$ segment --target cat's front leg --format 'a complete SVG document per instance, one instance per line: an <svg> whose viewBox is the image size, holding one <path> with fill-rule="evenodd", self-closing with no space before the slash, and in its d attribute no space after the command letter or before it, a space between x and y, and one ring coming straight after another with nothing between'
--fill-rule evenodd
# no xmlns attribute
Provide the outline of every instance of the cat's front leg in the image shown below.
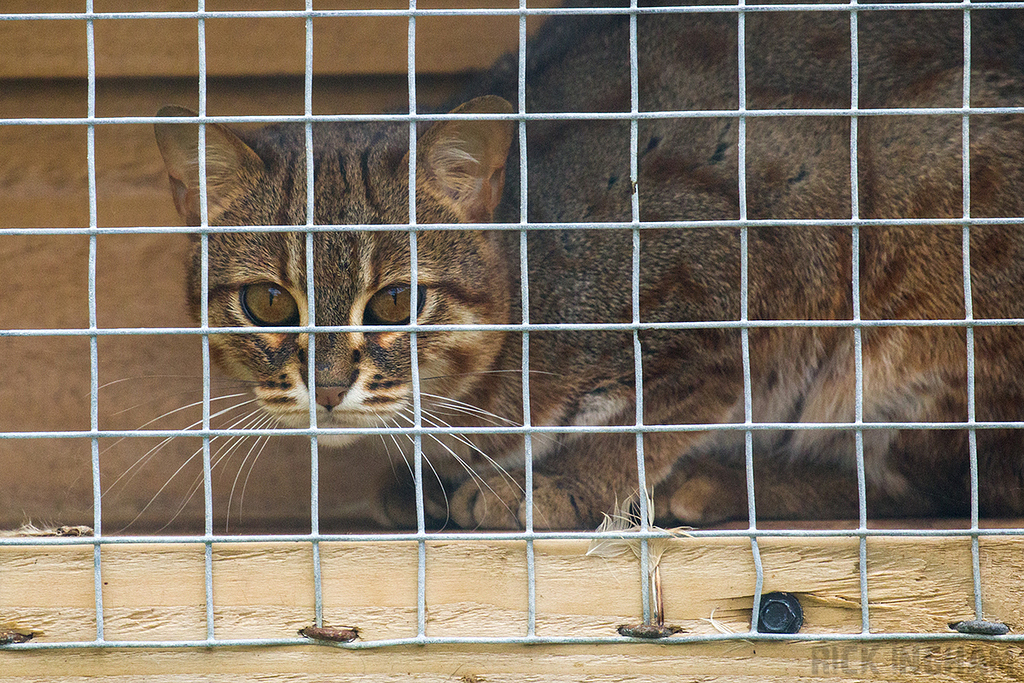
<svg viewBox="0 0 1024 683"><path fill-rule="evenodd" d="M600 524L606 514L612 514L620 503L638 490L635 458L623 458L623 469L612 476L602 472L597 458L590 469L574 473L555 473L535 472L533 476L534 527L540 529L591 529ZM679 468L672 477L655 488L655 511L659 520L669 520L699 526L745 517L747 513L746 479L743 468L728 467L708 459L694 461L690 466ZM450 499L451 518L462 528L513 529L526 528L525 477L523 471L516 471L465 481ZM780 503L777 489L763 492L765 499L776 505ZM648 486L662 479L648 463ZM628 445L623 443L623 452L628 454Z"/></svg>
<svg viewBox="0 0 1024 683"><path fill-rule="evenodd" d="M451 497L449 502L454 521L463 529L519 529L525 527L524 487L525 477L521 471L485 477L474 477L462 484Z"/></svg>
<svg viewBox="0 0 1024 683"><path fill-rule="evenodd" d="M756 514L759 519L855 519L859 513L856 472L849 466L803 462L791 463L769 458L756 458L754 464L754 487ZM743 461L721 462L712 455L683 460L655 491L656 512L660 521L670 525L679 524L707 526L727 521L747 519L749 514L746 469ZM877 490L868 488L869 510L887 517L900 509Z"/></svg>
<svg viewBox="0 0 1024 683"><path fill-rule="evenodd" d="M744 518L748 514L747 499L746 472L742 466L726 466L709 457L688 460L680 464L669 478L655 489L656 517L664 523L702 527L726 521Z"/></svg>
<svg viewBox="0 0 1024 683"><path fill-rule="evenodd" d="M462 528L511 529L525 529L527 510L524 472L516 471L487 477L471 479L463 483L451 498L450 505L453 520ZM533 513L534 527L542 529L576 529L596 527L602 519L602 513L611 510L613 505L582 486L579 478L535 472L533 476Z"/></svg>
<svg viewBox="0 0 1024 683"><path fill-rule="evenodd" d="M378 494L377 505L373 516L384 528L404 530L416 529L418 525L416 501L416 488L414 479L405 472L394 473L389 470L376 490ZM423 479L423 496L425 523L427 529L443 529L450 525L452 518L447 492L455 488L444 488L435 476L425 475Z"/></svg>
<svg viewBox="0 0 1024 683"><path fill-rule="evenodd" d="M627 433L588 434L561 444L557 451L535 462L533 476L533 524L536 529L594 529L603 521L604 515L614 513L617 504L634 494L638 489L635 435ZM451 498L450 506L453 520L464 528L514 529L525 528L527 508L525 490L525 474L522 469L509 469L503 472L472 478L464 482ZM652 464L648 470L649 483L660 480L669 470L664 464Z"/></svg>

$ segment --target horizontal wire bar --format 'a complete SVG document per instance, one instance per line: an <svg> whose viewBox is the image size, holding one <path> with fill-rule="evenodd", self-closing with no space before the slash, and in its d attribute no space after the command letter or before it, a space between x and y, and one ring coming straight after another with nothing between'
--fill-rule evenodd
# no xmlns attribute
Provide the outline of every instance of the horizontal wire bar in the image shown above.
<svg viewBox="0 0 1024 683"><path fill-rule="evenodd" d="M17 13L0 14L0 21L36 21L41 20L62 21L91 19L97 21L151 19L211 19L296 18L369 17L524 16L590 15L711 14L715 13L738 14L788 12L833 12L920 11L939 10L944 11L1024 8L1024 2L974 2L963 0L958 2L884 3L853 6L839 3L820 4L671 6L630 8L626 7L603 7L501 8L374 9L190 11L156 11L88 13L81 12Z"/></svg>
<svg viewBox="0 0 1024 683"><path fill-rule="evenodd" d="M984 107L961 107L832 108L799 108L738 110L728 109L644 111L638 112L541 112L498 114L463 114L441 113L391 114L245 115L203 116L186 117L130 116L95 117L42 117L0 118L0 126L63 126L126 125L186 123L257 124L282 123L302 124L307 123L397 123L415 121L429 122L455 120L562 121L616 121L680 119L733 118L829 117L929 116L1000 115L1024 113L1024 106Z"/></svg>
<svg viewBox="0 0 1024 683"><path fill-rule="evenodd" d="M675 424L613 425L512 426L422 427L271 428L112 430L22 431L0 432L0 439L142 438L241 436L306 436L345 435L409 435L538 434L616 434L751 431L840 431L859 430L874 431L896 429L909 430L1024 429L1024 421L956 421L952 422L859 422L798 423L779 422Z"/></svg>
<svg viewBox="0 0 1024 683"><path fill-rule="evenodd" d="M253 334L282 333L298 334L311 333L451 332L456 331L498 332L642 331L665 330L752 329L813 328L878 328L901 327L911 328L966 327L1004 327L1024 325L1024 318L990 319L976 318L969 320L960 319L864 320L787 320L707 321L631 323L581 323L429 324L337 326L237 327L199 328L195 327L143 328L56 328L0 330L0 337L77 337L102 336L111 337L157 335Z"/></svg>
<svg viewBox="0 0 1024 683"><path fill-rule="evenodd" d="M676 539L682 541L708 538L745 540L751 538L940 538L1009 537L1024 536L1024 527L926 529L912 528L781 529L745 528L740 529L698 529L666 530L662 529L606 531L533 531L389 532L385 533L253 534L176 535L77 537L0 537L0 546L131 545L166 544L195 545L197 552L202 551L207 543L219 544L286 543L318 543L435 542L545 541L562 540L590 541L603 540Z"/></svg>
<svg viewBox="0 0 1024 683"><path fill-rule="evenodd" d="M416 645L577 645L581 644L610 645L629 643L642 643L662 645L680 645L713 642L753 641L760 642L846 642L961 641L1024 642L1024 634L1009 634L1001 636L986 636L956 632L942 633L807 633L788 634L755 633L746 631L736 633L688 634L653 640L617 636L581 636L577 637L537 636L487 637L440 637L422 636L371 641L356 641L349 643L329 643L302 638L233 639L215 640L81 641L46 643L29 643L0 646L0 650L37 650L139 648L162 648L258 647L291 645L307 645L330 646L342 649L370 649Z"/></svg>
<svg viewBox="0 0 1024 683"><path fill-rule="evenodd" d="M514 223L452 223L418 224L413 228L408 224L321 224L310 226L285 225L209 226L201 228L196 226L125 226L92 228L84 227L0 227L0 236L55 235L184 234L196 235L209 234L263 233L391 232L458 230L535 231L558 230L590 230L762 228L821 228L885 226L890 227L960 226L969 225L1024 225L1024 217L955 218L831 219L738 219L575 223L558 222Z"/></svg>

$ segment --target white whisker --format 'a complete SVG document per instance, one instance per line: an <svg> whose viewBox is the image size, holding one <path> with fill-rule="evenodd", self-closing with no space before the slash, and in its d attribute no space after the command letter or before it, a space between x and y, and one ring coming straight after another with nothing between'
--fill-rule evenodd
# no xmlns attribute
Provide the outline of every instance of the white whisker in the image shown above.
<svg viewBox="0 0 1024 683"><path fill-rule="evenodd" d="M420 393L424 398L428 399L432 414L453 416L458 415L466 415L478 418L482 421L495 426L522 426L522 424L478 407L458 400L428 393ZM531 439L551 445L556 441L557 437L546 434L532 434ZM449 409L450 412L445 412L434 409L435 406Z"/></svg>
<svg viewBox="0 0 1024 683"><path fill-rule="evenodd" d="M138 428L140 429L145 426L173 414L202 404L202 399L171 410L151 420ZM143 401L110 414L114 416L123 414L139 408L156 400L155 398L147 401ZM209 402L211 402L248 395L248 390L240 393L211 397ZM160 397L164 398L192 394L196 393L192 390L183 390Z"/></svg>
<svg viewBox="0 0 1024 683"><path fill-rule="evenodd" d="M460 456L450 447L435 435L428 435L435 442L447 451L463 468L468 474L471 480L475 482L480 493L484 494L483 487L487 488L498 500L502 499L493 488ZM495 461L471 444L464 440L463 436L456 434L451 434L451 436L479 452L499 471L515 483L511 476ZM432 426L450 426L443 423L439 424L426 413L421 413L421 417ZM404 414L401 416L413 424L412 418ZM514 516L514 512L503 503L504 507ZM429 460L424 456L425 461L430 465ZM445 498L447 504L447 496Z"/></svg>
<svg viewBox="0 0 1024 683"><path fill-rule="evenodd" d="M159 443L137 459L108 486L102 495L107 497L119 483L124 488L141 472L141 468L147 463L161 450L176 437L172 436L162 439ZM139 520L167 488L190 463L202 454L204 448L200 447L180 465L153 495L146 504L131 521L119 531L123 531ZM190 487L174 515L160 529L166 528L178 517L201 486L202 475L199 475ZM257 399L249 399L214 412L210 417L214 419L222 417L254 403ZM202 400L173 410L144 424L141 429L168 415L200 405ZM223 446L213 455L213 467L231 452L230 446L226 452ZM211 402L238 398L250 395L246 392L210 398ZM259 412L251 411L234 421L231 427L238 425ZM202 419L189 425L186 430L192 429L202 424ZM210 439L211 444L222 437L215 436Z"/></svg>
<svg viewBox="0 0 1024 683"><path fill-rule="evenodd" d="M140 430L172 414L200 405L202 405L203 401L199 401L174 409L148 421L142 425L135 429ZM221 410L211 415L211 419L230 412L246 405L253 403L257 399L250 399ZM215 400L224 400L248 395L248 392L242 393L234 394L211 398L211 403ZM129 437L121 437L101 451L100 455L105 453ZM202 418L181 430L187 431L202 425ZM162 445L176 437L172 436L166 437L156 449L159 449ZM120 476L111 486L111 487L120 480ZM124 476L131 468L120 475Z"/></svg>
<svg viewBox="0 0 1024 683"><path fill-rule="evenodd" d="M226 464L232 455L248 437L244 436L233 437L215 436L210 439L211 449L215 441L226 439L228 440L219 442L216 451L211 452L211 470L219 467L222 463ZM263 419L263 411L253 410L226 427L224 429L241 429L252 428ZM174 517L177 517L187 504L203 486L203 476L202 472L194 478L187 492L184 500ZM226 468L221 466L221 475Z"/></svg>
<svg viewBox="0 0 1024 683"><path fill-rule="evenodd" d="M407 467L410 477L414 477L414 473L413 468L406 455L405 451L399 443L396 435L392 433L387 435L393 442ZM388 457L393 474L397 477L397 470L395 469L394 462L391 456L390 449L387 444L384 434L379 434L380 437L385 447L385 451ZM389 421L378 415L382 427L387 428ZM389 426L397 427L397 421L392 419Z"/></svg>
<svg viewBox="0 0 1024 683"><path fill-rule="evenodd" d="M228 457L243 437L236 438L220 435L210 437L210 445L212 450L214 442L217 441L217 450L210 453L210 469L215 468L224 458ZM185 504L193 497L202 485L203 475L199 474L191 483L185 496ZM260 411L250 411L223 429L237 429L244 422L260 415ZM217 414L217 418L227 412L225 411ZM253 401L246 401L243 405ZM247 425L240 428L245 429ZM224 438L228 439L225 443Z"/></svg>
<svg viewBox="0 0 1024 683"><path fill-rule="evenodd" d="M266 447L270 441L270 436L257 437L257 445L261 439L262 443L251 460L245 479L243 481L239 499L238 512L240 519L244 506L244 499L249 479L255 468L256 462L262 454ZM250 449L250 453L256 448L254 443L254 448ZM245 459L248 460L248 453ZM230 508L230 500L229 502L229 510Z"/></svg>
<svg viewBox="0 0 1024 683"><path fill-rule="evenodd" d="M498 425L521 426L520 423L485 410L471 404L447 397L438 395L421 392L421 396L431 400L431 402L442 407L453 409L455 412L470 415L475 415L484 418L488 418L488 423Z"/></svg>
<svg viewBox="0 0 1024 683"><path fill-rule="evenodd" d="M450 519L450 508L447 491L446 492L443 479L424 452L423 460L431 470L437 482L442 494L446 509L444 526ZM412 466L401 447L400 449L401 453L409 471L411 477L415 479L415 475ZM472 469L456 454L448 449L472 477L473 475ZM413 419L405 414L399 413L398 416L406 419L412 424L414 423ZM414 438L410 435L406 435L407 440L414 444ZM397 420L392 421L394 426L398 427ZM407 408L406 411L411 412L411 408ZM441 445L447 449L443 442ZM395 442L397 446L397 440Z"/></svg>
<svg viewBox="0 0 1024 683"><path fill-rule="evenodd" d="M245 440L252 437L248 435L240 435L236 436L216 436L211 439L211 445L214 440L226 438L227 442L220 445L217 451L211 458L211 468L218 467L222 462L226 466L232 455ZM266 423L263 418L267 416L259 409L251 411L223 429L227 430L236 429L259 429ZM221 467L221 476L226 467Z"/></svg>
<svg viewBox="0 0 1024 683"><path fill-rule="evenodd" d="M525 494L524 489L515 480L501 464L482 450L467 437L456 432L447 434L462 443L474 451L487 460L498 473L501 474L521 492ZM438 427L455 429L452 425L448 424L435 415L424 412L424 419L429 420L431 426Z"/></svg>
<svg viewBox="0 0 1024 683"><path fill-rule="evenodd" d="M131 521L119 531L122 531L128 528L137 521L176 477L192 460L201 455L203 451L201 447L185 460L165 482ZM180 513L191 498L191 493L175 514L160 530L166 528Z"/></svg>
<svg viewBox="0 0 1024 683"><path fill-rule="evenodd" d="M228 501L225 527L227 532L230 518L231 504L239 477L250 457L253 456L251 463L244 479L239 497L238 510L239 519L241 519L245 493L249 479L255 467L256 462L270 440L270 436L257 436L243 460L233 481ZM260 429L277 423L277 419L267 414L266 419L258 423Z"/></svg>

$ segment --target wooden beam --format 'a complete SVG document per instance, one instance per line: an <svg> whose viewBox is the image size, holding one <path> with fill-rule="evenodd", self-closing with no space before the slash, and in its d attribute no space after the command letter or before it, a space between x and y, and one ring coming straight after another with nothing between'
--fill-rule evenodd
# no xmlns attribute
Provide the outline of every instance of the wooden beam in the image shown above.
<svg viewBox="0 0 1024 683"><path fill-rule="evenodd" d="M414 681L425 683L580 683L711 681L718 683L833 683L840 680L901 682L918 681L984 681L988 683L1019 682L1021 648L993 643L970 642L951 644L919 643L839 646L836 658L831 658L832 646L810 644L742 643L675 645L648 644L569 646L412 646L375 650L343 651L330 647L304 646L202 650L45 651L1 653L5 683L51 682L82 683L98 680L158 683L269 681L326 683Z"/></svg>
<svg viewBox="0 0 1024 683"><path fill-rule="evenodd" d="M755 643L740 641L722 643L535 646L485 645L406 646L354 651L316 645L211 649L2 651L0 662L6 680L71 681L90 676L114 677L128 671L153 681L214 680L241 675L280 675L283 681L307 673L359 681L372 674L416 674L417 680L614 680L641 675L647 680L678 680L678 676L716 675L732 681L824 680L853 673L865 681L917 680L939 673L952 680L974 661L986 681L1016 681L1024 678L1020 644L969 641L852 643ZM186 544L103 545L102 566L105 637L109 640L205 639L206 635L203 546ZM948 622L974 618L969 538L868 538L868 585L872 633L950 633ZM431 542L426 547L427 636L523 636L528 625L525 542ZM217 543L213 545L214 614L216 638L288 638L313 621L312 549L308 543ZM536 541L537 636L614 636L617 625L640 621L640 577L633 555L609 559L587 556L585 541ZM321 542L325 622L359 627L363 642L416 635L416 543L398 542ZM0 613L7 626L43 632L33 642L83 641L96 637L91 546L5 547L0 547ZM748 630L755 574L747 539L682 539L672 540L661 562L667 621L693 634ZM857 539L837 538L761 538L765 589L796 592L805 610L804 634L858 633L861 619ZM1024 538L987 536L980 539L985 617L1007 623L1017 633L1024 624L1019 588L1024 577Z"/></svg>

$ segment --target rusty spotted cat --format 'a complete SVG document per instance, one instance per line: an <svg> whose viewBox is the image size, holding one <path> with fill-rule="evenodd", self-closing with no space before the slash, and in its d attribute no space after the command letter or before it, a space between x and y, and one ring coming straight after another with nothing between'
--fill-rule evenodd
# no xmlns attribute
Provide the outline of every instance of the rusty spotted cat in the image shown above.
<svg viewBox="0 0 1024 683"><path fill-rule="evenodd" d="M969 419L967 333L963 321L1024 317L1024 237L1019 226L994 221L962 230L965 208L974 219L1024 216L1024 116L1015 112L959 114L964 92L962 13L866 10L858 15L858 98L851 99L851 35L847 12L747 13L745 17L746 109L800 109L799 115L745 118L745 160L740 166L738 24L734 13L656 13L637 17L639 112L710 112L639 117L636 195L640 222L638 302L644 425L740 425L735 429L650 430L642 436L647 475L661 519L703 524L746 515L743 352L741 320L741 228L729 225L675 226L672 221L733 221L773 219L776 224L746 227L751 422L786 424L753 432L756 507L759 518L856 517L855 430L814 426L861 420L869 516L965 514L970 500L968 430L954 425ZM520 433L459 433L460 428L524 424L522 332L471 328L523 322L518 230L424 229L417 234L417 289L411 289L408 123L315 123L312 142L314 224L341 227L312 234L314 292L307 291L306 237L302 230L212 233L209 237L209 324L250 330L210 338L215 360L229 375L252 382L259 404L283 426L307 427L313 399L319 427L408 427L414 419L409 314L415 314L422 425L453 427L422 439L423 455L442 483L427 494L427 513L439 524L450 518L465 528L517 528L524 523L524 436ZM617 329L533 330L529 337L529 421L534 427L629 426L637 424L633 322L630 122L612 114L631 111L627 15L597 15L551 19L527 46L526 113L589 112L587 120L528 120L524 187L514 116L442 120L420 130L416 143L416 224L519 223L522 191L530 223L580 223L579 227L527 231L529 323L621 323ZM308 217L304 127L285 123L245 132L210 123L206 125L208 216L210 226L302 226ZM535 525L539 528L588 528L638 487L635 432L588 430L532 436ZM973 328L973 419L983 423L1024 419L1024 335L1018 325L983 325ZM974 10L969 95L974 108L1024 105L1019 11ZM982 514L1024 513L1024 432L1006 427L976 430ZM175 205L188 225L200 224L197 124L168 121L155 126ZM514 54L480 77L454 114L516 113L517 65ZM807 110L848 110L853 103L862 109L947 107L954 113L868 114L857 118L855 165L851 161L851 118ZM308 386L307 334L261 331L265 327L306 325L311 296L317 325L337 328L315 334L315 386ZM405 486L382 488L383 513L398 527L415 518ZM188 266L189 303L199 317L201 247L197 237ZM889 323L862 328L862 406L856 406L855 339L849 320ZM884 427L887 422L946 424L948 428ZM322 435L319 444L343 446L356 437ZM963 178L964 126L968 125L969 177ZM394 230L345 230L344 225L396 225ZM872 218L855 233L842 220ZM160 115L192 116L185 108L167 107ZM764 321L811 321L809 325L763 325ZM436 324L470 326L459 330L430 330Z"/></svg>

